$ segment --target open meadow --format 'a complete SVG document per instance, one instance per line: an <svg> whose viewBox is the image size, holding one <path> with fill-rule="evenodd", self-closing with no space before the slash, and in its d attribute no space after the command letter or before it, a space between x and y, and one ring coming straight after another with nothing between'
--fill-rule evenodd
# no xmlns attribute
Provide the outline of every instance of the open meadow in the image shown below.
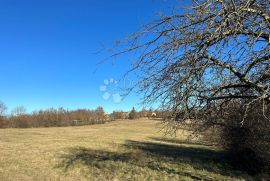
<svg viewBox="0 0 270 181"><path fill-rule="evenodd" d="M15 180L100 180L136 180L140 181L147 180L247 180L252 179L242 172L235 170L227 163L223 152L212 147L202 144L195 140L187 140L188 132L180 130L176 138L172 137L164 136L160 129L159 121L144 119L138 120L121 120L99 125L75 127L37 128L21 129L0 129L0 180L8 181Z"/></svg>

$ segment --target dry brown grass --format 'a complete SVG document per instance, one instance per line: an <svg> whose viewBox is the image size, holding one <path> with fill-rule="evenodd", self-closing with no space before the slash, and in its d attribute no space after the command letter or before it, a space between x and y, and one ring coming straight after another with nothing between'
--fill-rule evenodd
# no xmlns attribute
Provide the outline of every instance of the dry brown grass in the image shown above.
<svg viewBox="0 0 270 181"><path fill-rule="evenodd" d="M201 180L243 180L250 177L242 173L231 169L224 160L223 153L207 146L194 142L186 142L187 132L181 130L177 138L164 138L162 133L158 132L159 128L156 121L145 119L139 120L117 121L106 124L76 127L52 128L16 129L0 129L0 180L105 180Z"/></svg>

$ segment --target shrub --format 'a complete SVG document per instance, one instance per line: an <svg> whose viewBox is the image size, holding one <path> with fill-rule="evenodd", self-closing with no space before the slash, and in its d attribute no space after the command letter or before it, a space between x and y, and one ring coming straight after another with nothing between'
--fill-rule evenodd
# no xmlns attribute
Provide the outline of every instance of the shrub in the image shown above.
<svg viewBox="0 0 270 181"><path fill-rule="evenodd" d="M233 166L246 171L251 174L258 174L264 172L270 171L270 123L268 118L270 111L266 105L264 112L260 106L262 104L254 104L250 106L247 112L246 112L246 108L240 105L236 105L228 107L227 114L223 114L224 124L221 126L217 126L213 129L210 136L208 134L208 140L211 136L212 141L215 140L220 145L228 151L230 160L232 161ZM242 118L246 114L245 119Z"/></svg>

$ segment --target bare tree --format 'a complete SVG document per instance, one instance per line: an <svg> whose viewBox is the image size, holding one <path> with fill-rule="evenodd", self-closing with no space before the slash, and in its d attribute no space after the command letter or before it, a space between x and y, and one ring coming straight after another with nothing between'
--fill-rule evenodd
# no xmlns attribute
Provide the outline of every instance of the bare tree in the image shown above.
<svg viewBox="0 0 270 181"><path fill-rule="evenodd" d="M0 127L1 129L4 125L4 115L7 109L6 105L2 102L0 100Z"/></svg>
<svg viewBox="0 0 270 181"><path fill-rule="evenodd" d="M13 116L20 116L26 114L27 110L24 106L19 106L15 108L14 108L11 113Z"/></svg>
<svg viewBox="0 0 270 181"><path fill-rule="evenodd" d="M0 116L3 116L7 109L6 105L2 102L0 100Z"/></svg>
<svg viewBox="0 0 270 181"><path fill-rule="evenodd" d="M211 123L216 124L221 124L211 113L214 107L215 112L222 112L229 105L236 102L245 106L247 112L250 105L259 101L262 108L262 113L266 117L265 111L270 101L270 66L269 62L270 54L270 5L269 0L193 0L191 6L184 9L174 8L174 12L169 15L163 15L158 19L143 26L141 30L129 36L117 46L122 49L112 55L115 56L125 53L135 52L136 57L130 72L135 71L140 76L135 87L139 87L139 91L144 92L146 103L161 102L161 107L165 108L171 112L171 118L168 124L173 129L177 129L179 124L183 120L189 119L194 120L207 120ZM243 115L242 124L245 122L245 115Z"/></svg>
<svg viewBox="0 0 270 181"><path fill-rule="evenodd" d="M105 113L103 107L100 106L96 108L94 112L94 116L95 118L93 119L97 119L94 121L101 122L105 121Z"/></svg>

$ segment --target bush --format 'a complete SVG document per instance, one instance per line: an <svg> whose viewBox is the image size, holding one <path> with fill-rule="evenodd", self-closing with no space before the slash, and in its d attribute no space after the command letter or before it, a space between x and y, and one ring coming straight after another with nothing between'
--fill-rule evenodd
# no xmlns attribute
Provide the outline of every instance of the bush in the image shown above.
<svg viewBox="0 0 270 181"><path fill-rule="evenodd" d="M245 171L252 175L262 175L266 173L266 177L270 177L269 173L270 167L270 122L268 118L270 118L270 113L269 104L264 106L264 113L262 107L262 103L257 102L252 104L247 111L243 103L239 102L234 102L234 105L230 104L225 107L227 108L220 111L216 109L212 110L213 115L211 120L202 123L202 125L196 125L197 127L193 125L192 130L196 130L198 126L202 134L203 132L204 140L208 143L215 144L223 148L227 151L229 160L230 160L232 165L237 169ZM209 129L209 124L212 124L210 128ZM206 132L204 128L207 128Z"/></svg>
<svg viewBox="0 0 270 181"><path fill-rule="evenodd" d="M225 148L228 152L232 162L234 166L240 169L245 170L249 173L254 175L259 173L266 172L270 170L270 123L268 119L270 111L269 108L265 107L265 111L263 114L261 104L252 104L247 113L244 106L238 105L231 106L227 111L228 114L222 118L224 119L224 125L217 130L219 130L218 143ZM243 121L243 115L246 113L245 119Z"/></svg>

